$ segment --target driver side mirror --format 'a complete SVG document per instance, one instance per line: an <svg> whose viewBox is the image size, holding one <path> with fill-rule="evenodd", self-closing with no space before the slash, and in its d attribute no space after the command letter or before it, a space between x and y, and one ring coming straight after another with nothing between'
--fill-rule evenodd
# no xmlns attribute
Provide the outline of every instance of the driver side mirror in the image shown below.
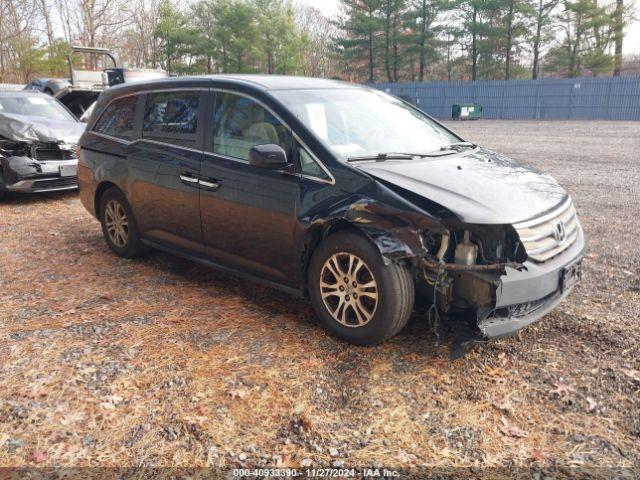
<svg viewBox="0 0 640 480"><path fill-rule="evenodd" d="M279 145L273 144L266 144L262 145L257 145L251 148L249 154L249 164L256 167L260 168L277 170L285 167L288 165L288 161L286 153Z"/></svg>

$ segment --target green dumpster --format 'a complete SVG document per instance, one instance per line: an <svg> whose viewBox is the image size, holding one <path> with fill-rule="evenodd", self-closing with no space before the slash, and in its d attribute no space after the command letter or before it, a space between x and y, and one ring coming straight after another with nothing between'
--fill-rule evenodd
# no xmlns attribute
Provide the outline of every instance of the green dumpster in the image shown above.
<svg viewBox="0 0 640 480"><path fill-rule="evenodd" d="M476 103L468 103L466 104L454 104L452 108L452 118L455 120L476 120L482 118L482 106Z"/></svg>

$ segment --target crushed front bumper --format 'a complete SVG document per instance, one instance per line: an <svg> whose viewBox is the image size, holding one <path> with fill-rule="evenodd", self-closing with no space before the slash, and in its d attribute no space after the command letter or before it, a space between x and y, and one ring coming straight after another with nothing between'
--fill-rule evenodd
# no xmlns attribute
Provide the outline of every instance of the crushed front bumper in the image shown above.
<svg viewBox="0 0 640 480"><path fill-rule="evenodd" d="M500 278L500 284L496 290L496 298L495 307L491 310L478 313L478 327L486 338L495 339L509 336L540 319L555 308L570 292L580 278L574 279L569 285L563 277L570 274L580 276L579 270L575 268L584 256L585 242L582 228L578 224L578 235L576 241L566 250L556 257L544 263L537 263L528 261L523 264L527 269L518 270L511 268L506 268L506 274Z"/></svg>
<svg viewBox="0 0 640 480"><path fill-rule="evenodd" d="M0 157L0 190L14 192L41 192L73 189L77 188L77 159L48 161L40 161L27 157Z"/></svg>

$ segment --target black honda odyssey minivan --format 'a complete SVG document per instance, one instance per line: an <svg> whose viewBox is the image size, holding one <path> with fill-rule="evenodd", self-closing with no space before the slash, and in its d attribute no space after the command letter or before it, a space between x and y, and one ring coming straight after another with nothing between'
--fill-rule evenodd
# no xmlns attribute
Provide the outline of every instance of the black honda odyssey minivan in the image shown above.
<svg viewBox="0 0 640 480"><path fill-rule="evenodd" d="M157 248L309 298L322 322L339 337L360 345L375 344L393 336L405 326L418 295L438 312L447 312L452 319L472 318L480 338L504 337L538 320L555 307L579 281L585 240L571 197L553 178L462 139L429 116L401 100L365 86L321 79L251 75L223 75L167 79L114 87L102 93L80 144L78 180L83 205L100 220L107 245L119 256L133 258Z"/></svg>

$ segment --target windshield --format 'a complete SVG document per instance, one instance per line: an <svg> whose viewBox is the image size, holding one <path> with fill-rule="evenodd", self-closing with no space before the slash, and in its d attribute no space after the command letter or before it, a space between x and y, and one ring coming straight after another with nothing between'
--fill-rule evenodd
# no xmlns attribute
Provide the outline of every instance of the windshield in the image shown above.
<svg viewBox="0 0 640 480"><path fill-rule="evenodd" d="M383 153L398 153L402 152L419 153L432 152L461 139L444 129L424 114L410 107L400 100L377 90L348 88L343 89L273 91L273 95L285 104L294 114L335 152L344 157L376 156Z"/></svg>
<svg viewBox="0 0 640 480"><path fill-rule="evenodd" d="M26 116L33 116L66 121L74 121L75 119L69 112L54 99L46 96L37 96L25 95L23 96L7 96L9 97L0 96L0 113L14 114Z"/></svg>

